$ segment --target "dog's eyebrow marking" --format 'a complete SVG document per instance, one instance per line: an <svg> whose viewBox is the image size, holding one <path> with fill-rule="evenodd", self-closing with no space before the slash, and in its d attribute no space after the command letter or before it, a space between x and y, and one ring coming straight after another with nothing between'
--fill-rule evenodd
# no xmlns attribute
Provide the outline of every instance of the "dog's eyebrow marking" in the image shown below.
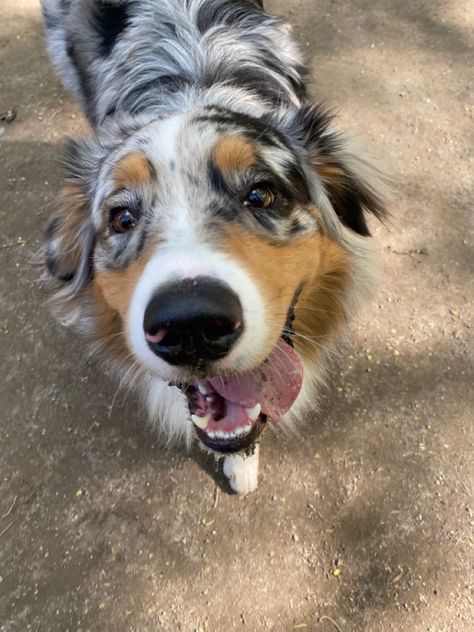
<svg viewBox="0 0 474 632"><path fill-rule="evenodd" d="M215 146L213 153L213 160L216 167L223 173L231 175L249 168L256 163L256 157L254 148L251 142L239 136L232 135L224 138Z"/></svg>
<svg viewBox="0 0 474 632"><path fill-rule="evenodd" d="M115 183L118 188L125 188L135 187L149 183L156 175L155 168L145 156L137 152L132 152L123 157L115 166L114 171L114 175Z"/></svg>
<svg viewBox="0 0 474 632"><path fill-rule="evenodd" d="M256 119L244 114L216 106L210 106L205 108L206 112L197 116L194 120L203 124L207 127L211 124L218 126L224 126L228 128L233 128L243 129L248 138L259 140L264 143L279 148L283 146L287 146L287 142L279 131L272 126L270 121L266 122L263 120Z"/></svg>

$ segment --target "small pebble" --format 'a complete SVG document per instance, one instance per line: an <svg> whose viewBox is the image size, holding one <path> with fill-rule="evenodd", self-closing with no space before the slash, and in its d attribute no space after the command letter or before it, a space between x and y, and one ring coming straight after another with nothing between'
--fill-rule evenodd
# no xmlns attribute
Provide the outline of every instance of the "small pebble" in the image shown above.
<svg viewBox="0 0 474 632"><path fill-rule="evenodd" d="M0 121L2 121L8 123L12 122L15 118L16 117L16 113L15 109L12 108L0 113Z"/></svg>

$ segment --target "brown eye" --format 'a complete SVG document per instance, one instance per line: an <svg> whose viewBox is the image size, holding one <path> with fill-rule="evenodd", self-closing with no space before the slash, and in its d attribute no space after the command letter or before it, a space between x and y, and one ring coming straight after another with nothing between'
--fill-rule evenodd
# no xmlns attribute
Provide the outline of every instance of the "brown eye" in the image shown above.
<svg viewBox="0 0 474 632"><path fill-rule="evenodd" d="M274 204L275 200L275 195L269 187L265 186L256 186L249 191L244 202L244 206L250 206L255 208L264 209L268 209Z"/></svg>
<svg viewBox="0 0 474 632"><path fill-rule="evenodd" d="M118 233L124 233L134 228L137 222L137 218L131 213L129 209L125 208L115 208L117 209L112 209L110 217L111 217L111 225L114 231Z"/></svg>

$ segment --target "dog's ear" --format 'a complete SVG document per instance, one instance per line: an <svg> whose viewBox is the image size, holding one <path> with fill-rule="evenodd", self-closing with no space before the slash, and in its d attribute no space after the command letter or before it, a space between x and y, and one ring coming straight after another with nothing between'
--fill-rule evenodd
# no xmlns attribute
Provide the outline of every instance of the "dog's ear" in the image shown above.
<svg viewBox="0 0 474 632"><path fill-rule="evenodd" d="M357 233L364 236L370 235L366 220L366 214L371 213L382 221L387 215L385 204L388 197L387 188L382 174L368 156L341 133L331 128L332 117L323 107L311 105L301 110L299 116L300 132L304 146L310 157L314 168L337 215L343 224Z"/></svg>
<svg viewBox="0 0 474 632"><path fill-rule="evenodd" d="M64 283L70 283L74 281L82 287L92 278L92 258L94 242L93 233L90 217L89 202L79 185L70 184L65 186L62 191L58 211L51 219L45 232L45 263L50 274L58 280Z"/></svg>
<svg viewBox="0 0 474 632"><path fill-rule="evenodd" d="M70 291L74 293L87 285L93 276L93 256L95 241L95 234L91 214L91 182L97 170L97 163L93 158L93 148L88 140L69 141L64 152L64 165L66 172L66 183L61 191L58 210L51 219L45 232L43 252L44 260L49 274L62 284L69 286Z"/></svg>

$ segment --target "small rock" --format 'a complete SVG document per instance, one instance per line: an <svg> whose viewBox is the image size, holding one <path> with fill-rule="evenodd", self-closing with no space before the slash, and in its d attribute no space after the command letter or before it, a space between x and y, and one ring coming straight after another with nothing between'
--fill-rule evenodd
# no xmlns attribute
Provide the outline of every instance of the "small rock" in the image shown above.
<svg viewBox="0 0 474 632"><path fill-rule="evenodd" d="M0 121L4 121L6 123L10 123L15 120L16 114L16 112L13 107L9 110L4 111L6 112L0 112Z"/></svg>
<svg viewBox="0 0 474 632"><path fill-rule="evenodd" d="M16 109L12 108L0 113L0 121L2 121L8 123L12 122L15 119L16 115Z"/></svg>

